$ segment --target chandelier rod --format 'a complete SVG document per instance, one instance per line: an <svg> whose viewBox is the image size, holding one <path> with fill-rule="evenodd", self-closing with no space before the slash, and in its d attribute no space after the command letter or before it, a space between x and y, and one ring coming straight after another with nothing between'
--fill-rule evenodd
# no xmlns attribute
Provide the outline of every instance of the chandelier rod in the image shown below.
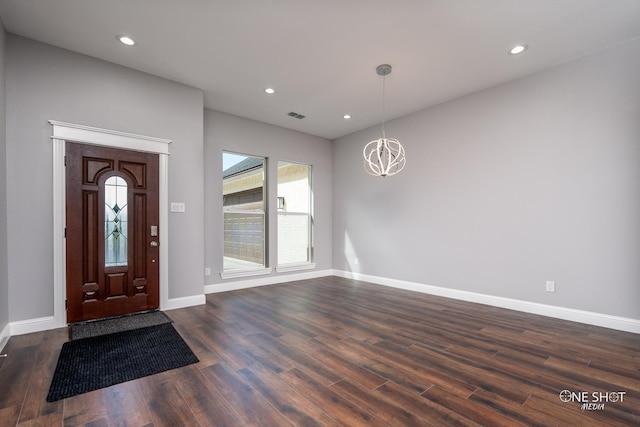
<svg viewBox="0 0 640 427"><path fill-rule="evenodd" d="M386 138L385 129L385 118L386 114L385 105L385 88L386 74L383 75L382 94L382 134L383 138Z"/></svg>

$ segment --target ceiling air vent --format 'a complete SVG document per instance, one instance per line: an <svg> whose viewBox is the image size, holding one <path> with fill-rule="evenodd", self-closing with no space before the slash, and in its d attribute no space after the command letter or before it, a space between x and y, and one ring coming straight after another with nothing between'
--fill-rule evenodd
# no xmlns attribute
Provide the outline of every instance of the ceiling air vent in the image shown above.
<svg viewBox="0 0 640 427"><path fill-rule="evenodd" d="M298 119L302 119L306 117L306 116L293 112L289 112L288 115L288 116L293 117Z"/></svg>

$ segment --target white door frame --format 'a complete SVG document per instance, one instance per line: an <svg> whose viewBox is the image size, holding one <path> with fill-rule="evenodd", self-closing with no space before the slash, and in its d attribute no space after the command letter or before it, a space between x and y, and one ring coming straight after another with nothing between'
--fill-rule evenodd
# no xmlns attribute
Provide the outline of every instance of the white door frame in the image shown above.
<svg viewBox="0 0 640 427"><path fill-rule="evenodd" d="M64 233L66 225L65 174L65 141L115 148L159 154L159 225L160 235L165 243L160 245L159 259L160 263L159 285L160 297L160 309L167 307L168 301L168 238L168 164L170 140L56 121L50 120L53 130L51 138L53 143L53 219L54 319L55 327L63 327L67 325L65 304L66 296L66 246Z"/></svg>

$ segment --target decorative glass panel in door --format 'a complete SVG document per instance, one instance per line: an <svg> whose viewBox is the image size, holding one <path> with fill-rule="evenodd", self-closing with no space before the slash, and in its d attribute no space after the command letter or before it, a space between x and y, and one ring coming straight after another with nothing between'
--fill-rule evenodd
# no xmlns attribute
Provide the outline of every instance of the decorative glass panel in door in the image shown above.
<svg viewBox="0 0 640 427"><path fill-rule="evenodd" d="M128 253L128 219L127 198L128 187L126 182L123 178L116 176L112 176L106 180L105 185L105 267L126 266Z"/></svg>

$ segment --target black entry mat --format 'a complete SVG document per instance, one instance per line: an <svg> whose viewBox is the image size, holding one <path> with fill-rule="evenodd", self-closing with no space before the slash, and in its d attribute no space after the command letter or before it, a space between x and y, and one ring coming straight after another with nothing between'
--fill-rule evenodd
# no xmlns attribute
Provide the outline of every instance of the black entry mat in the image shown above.
<svg viewBox="0 0 640 427"><path fill-rule="evenodd" d="M51 402L98 389L198 362L198 359L171 324L164 324L144 328L66 342L62 348L46 401Z"/></svg>
<svg viewBox="0 0 640 427"><path fill-rule="evenodd" d="M153 311L151 312L130 314L118 317L73 324L69 325L69 339L73 340L103 335L157 325L173 322L165 313L158 311Z"/></svg>

